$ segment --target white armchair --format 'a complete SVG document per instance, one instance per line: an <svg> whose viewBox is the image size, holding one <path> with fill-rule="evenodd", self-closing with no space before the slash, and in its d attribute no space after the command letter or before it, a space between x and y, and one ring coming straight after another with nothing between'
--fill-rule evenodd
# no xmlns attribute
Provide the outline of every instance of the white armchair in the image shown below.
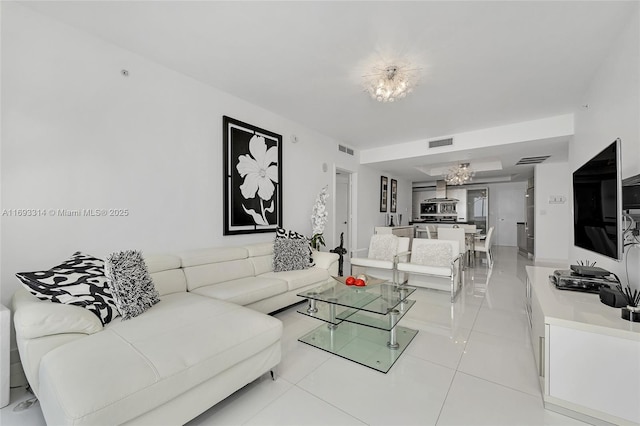
<svg viewBox="0 0 640 426"><path fill-rule="evenodd" d="M391 234L376 234L371 237L370 243L368 249L359 249L354 252L358 252L368 250L366 257L352 257L350 260L352 275L363 273L369 276L387 280L397 283L398 278L396 275L396 265L400 260L407 261L409 254L410 237L401 237ZM402 277L400 282L404 282L404 277Z"/></svg>
<svg viewBox="0 0 640 426"><path fill-rule="evenodd" d="M398 262L397 267L398 273L405 273L409 275L408 281L409 285L447 291L451 292L451 301L453 302L461 287L460 278L460 262L461 258L458 241L431 239L413 239L410 262Z"/></svg>

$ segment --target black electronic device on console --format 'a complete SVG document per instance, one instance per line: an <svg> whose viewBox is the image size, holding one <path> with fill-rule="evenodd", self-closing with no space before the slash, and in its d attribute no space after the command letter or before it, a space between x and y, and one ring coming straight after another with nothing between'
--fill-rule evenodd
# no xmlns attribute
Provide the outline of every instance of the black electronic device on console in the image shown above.
<svg viewBox="0 0 640 426"><path fill-rule="evenodd" d="M578 291L599 294L601 287L608 287L612 285L618 284L618 280L606 278L602 276L599 277L579 275L571 270L556 270L553 274L549 276L550 281L554 284L557 289ZM611 275L608 271L606 275Z"/></svg>
<svg viewBox="0 0 640 426"><path fill-rule="evenodd" d="M610 287L604 287L604 286L600 288L599 293L600 301L604 304L611 307L620 308L628 306L628 301L626 297L618 288L614 286Z"/></svg>
<svg viewBox="0 0 640 426"><path fill-rule="evenodd" d="M578 275L586 277L605 277L611 274L610 272L602 268L597 267L593 266L579 265L571 265L570 268L572 271Z"/></svg>

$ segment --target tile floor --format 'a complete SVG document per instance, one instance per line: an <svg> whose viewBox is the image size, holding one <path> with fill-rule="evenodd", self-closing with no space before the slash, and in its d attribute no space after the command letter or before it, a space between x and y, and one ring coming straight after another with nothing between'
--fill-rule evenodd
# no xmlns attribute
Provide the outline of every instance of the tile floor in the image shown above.
<svg viewBox="0 0 640 426"><path fill-rule="evenodd" d="M524 307L524 266L530 263L511 247L495 247L496 261L491 271L481 261L465 274L465 287L453 305L447 293L419 288L411 297L418 301L402 320L402 325L419 330L418 335L386 375L299 342L297 337L318 326L318 321L296 313L297 305L276 315L284 322L283 359L277 370L277 380L273 381L266 375L240 390L189 423L193 425L477 425L575 425L581 422L544 409L537 380ZM28 397L23 390L14 389L10 406L0 410L1 425L43 425L44 421L38 405L21 412L13 412L12 406Z"/></svg>

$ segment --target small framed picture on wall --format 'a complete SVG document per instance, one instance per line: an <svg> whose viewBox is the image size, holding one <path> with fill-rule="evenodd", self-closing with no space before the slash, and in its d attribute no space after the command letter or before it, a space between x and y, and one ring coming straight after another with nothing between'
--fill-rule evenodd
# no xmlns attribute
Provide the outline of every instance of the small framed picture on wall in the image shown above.
<svg viewBox="0 0 640 426"><path fill-rule="evenodd" d="M381 176L380 197L380 212L385 212L387 211L388 199L388 178L385 176Z"/></svg>
<svg viewBox="0 0 640 426"><path fill-rule="evenodd" d="M390 212L394 213L397 212L397 180L393 179L391 179L391 195Z"/></svg>

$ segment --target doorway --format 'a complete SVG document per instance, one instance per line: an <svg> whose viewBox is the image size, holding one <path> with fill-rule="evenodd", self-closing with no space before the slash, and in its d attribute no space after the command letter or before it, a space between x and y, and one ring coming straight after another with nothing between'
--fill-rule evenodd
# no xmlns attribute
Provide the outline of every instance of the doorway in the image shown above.
<svg viewBox="0 0 640 426"><path fill-rule="evenodd" d="M467 192L467 220L469 224L475 224L476 228L480 230L482 234L486 235L488 230L488 188L481 188L477 189L469 189Z"/></svg>
<svg viewBox="0 0 640 426"><path fill-rule="evenodd" d="M340 245L342 236L342 247L347 251L343 258L343 269L346 273L350 270L349 259L349 254L351 250L351 242L354 238L353 231L353 224L352 219L354 214L353 209L352 199L354 180L354 174L350 171L343 169L335 168L335 200L334 205L335 215L333 245L330 250Z"/></svg>

